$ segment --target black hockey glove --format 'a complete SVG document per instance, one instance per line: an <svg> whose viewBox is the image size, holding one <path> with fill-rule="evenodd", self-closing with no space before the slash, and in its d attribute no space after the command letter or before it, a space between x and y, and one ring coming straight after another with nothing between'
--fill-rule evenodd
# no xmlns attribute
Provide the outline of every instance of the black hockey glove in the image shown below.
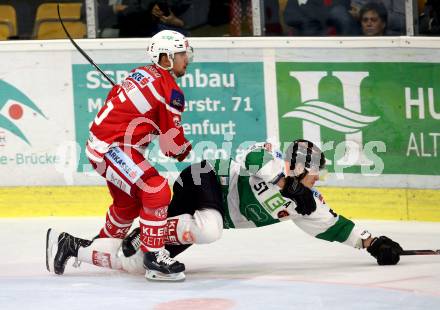
<svg viewBox="0 0 440 310"><path fill-rule="evenodd" d="M286 183L284 187L280 192L285 197L294 200L298 206L295 209L299 214L304 215L309 215L316 210L316 204L315 200L313 196L313 192L298 181L297 178L288 176L290 177L286 177Z"/></svg>
<svg viewBox="0 0 440 310"><path fill-rule="evenodd" d="M124 238L122 242L122 251L125 257L129 257L135 254L139 248L140 246L140 229L141 228L137 227Z"/></svg>
<svg viewBox="0 0 440 310"><path fill-rule="evenodd" d="M400 259L400 255L403 250L399 244L384 236L380 236L373 239L372 244L366 249L372 256L376 258L379 265L394 265L398 263Z"/></svg>

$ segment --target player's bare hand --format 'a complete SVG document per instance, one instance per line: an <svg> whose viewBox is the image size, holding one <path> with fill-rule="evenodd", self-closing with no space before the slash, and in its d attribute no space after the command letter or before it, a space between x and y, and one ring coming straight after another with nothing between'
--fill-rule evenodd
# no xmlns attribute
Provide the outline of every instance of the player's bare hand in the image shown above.
<svg viewBox="0 0 440 310"><path fill-rule="evenodd" d="M351 9L348 11L353 18L357 20L359 17L359 12L360 10L358 6L352 5L351 4Z"/></svg>
<svg viewBox="0 0 440 310"><path fill-rule="evenodd" d="M123 11L128 7L127 5L119 4L115 4L113 7L113 9L114 13L118 13Z"/></svg>
<svg viewBox="0 0 440 310"><path fill-rule="evenodd" d="M155 4L152 9L152 15L160 19L164 16L164 12L162 12L157 4Z"/></svg>
<svg viewBox="0 0 440 310"><path fill-rule="evenodd" d="M170 10L170 14L167 16L163 15L160 17L160 21L165 24L174 26L178 27L182 27L184 26L184 22L181 19L177 18Z"/></svg>

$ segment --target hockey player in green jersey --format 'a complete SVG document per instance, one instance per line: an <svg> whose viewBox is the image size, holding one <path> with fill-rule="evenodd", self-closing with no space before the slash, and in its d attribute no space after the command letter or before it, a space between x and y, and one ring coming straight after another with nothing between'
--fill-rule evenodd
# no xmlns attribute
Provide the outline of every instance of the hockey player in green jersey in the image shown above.
<svg viewBox="0 0 440 310"><path fill-rule="evenodd" d="M284 154L272 148L271 143L258 143L249 148L239 160L227 160L203 161L185 168L180 174L173 187L174 194L168 209L167 230L165 238L166 249L170 252L170 256L174 257L193 244L210 243L220 239L223 229L250 228L274 224L282 221L291 220L300 228L308 234L327 241L336 241L358 249L366 249L377 261L378 265L393 265L398 263L402 249L399 244L384 236L374 237L365 229L358 227L355 223L330 209L314 184L319 178L319 174L325 165L325 156L317 146L306 140L297 140L291 143ZM92 256L98 253L105 253L105 266L129 271L142 270L142 260L137 258L139 243L139 230L137 227L122 243L120 239L97 238L91 243L64 233L58 234L52 230L48 230L47 257L47 268L59 274L63 274L65 264L68 258L73 256L82 261L99 265L101 261Z"/></svg>
<svg viewBox="0 0 440 310"><path fill-rule="evenodd" d="M340 242L358 249L366 248L368 252L376 258L379 265L392 265L398 263L402 249L399 244L384 236L374 237L366 230L357 226L354 222L334 212L326 203L323 197L313 185L319 178L319 173L325 166L325 156L317 146L306 140L297 140L291 143L284 154L272 148L271 143L258 143L249 148L239 160L219 160L192 165L183 170L173 187L174 196L169 207L168 232L166 239L166 247L174 257L193 243L210 243L220 238L222 229L259 227L274 224L282 221L291 220L300 228L307 233L323 240Z"/></svg>

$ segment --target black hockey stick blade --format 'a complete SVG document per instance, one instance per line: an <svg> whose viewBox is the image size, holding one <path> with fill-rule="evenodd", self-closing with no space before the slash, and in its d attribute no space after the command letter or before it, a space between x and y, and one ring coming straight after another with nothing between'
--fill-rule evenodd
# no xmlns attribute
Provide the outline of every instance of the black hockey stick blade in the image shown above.
<svg viewBox="0 0 440 310"><path fill-rule="evenodd" d="M113 86L115 86L115 82L106 74L101 70L98 66L87 54L73 39L70 34L67 30L61 17L60 10L60 6L58 2L57 7L57 11L59 19L59 20L64 31L71 42L78 51L85 57L87 61L95 67Z"/></svg>
<svg viewBox="0 0 440 310"><path fill-rule="evenodd" d="M440 255L440 250L405 250L399 255Z"/></svg>

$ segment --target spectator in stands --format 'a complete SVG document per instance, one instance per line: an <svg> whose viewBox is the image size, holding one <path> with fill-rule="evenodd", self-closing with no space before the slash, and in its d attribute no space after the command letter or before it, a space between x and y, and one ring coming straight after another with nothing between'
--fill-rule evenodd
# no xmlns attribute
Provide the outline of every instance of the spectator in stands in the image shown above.
<svg viewBox="0 0 440 310"><path fill-rule="evenodd" d="M365 4L373 2L381 3L385 6L388 16L387 23L387 27L386 34L391 35L400 35L405 34L405 28L406 30L405 21L405 1L401 0L351 0L351 8L350 12L355 19L360 21L359 14L360 10Z"/></svg>
<svg viewBox="0 0 440 310"><path fill-rule="evenodd" d="M351 1L349 0L288 0L284 14L284 19L286 24L293 28L293 35L306 36L346 35L354 35L355 21L349 12Z"/></svg>
<svg viewBox="0 0 440 310"><path fill-rule="evenodd" d="M264 24L265 22L264 31L264 35L269 36L279 36L283 34L280 17L280 7L279 0L264 0Z"/></svg>
<svg viewBox="0 0 440 310"><path fill-rule="evenodd" d="M167 29L178 31L186 35L183 21L174 14L175 8L180 13L189 7L188 0L182 1L172 1L172 5L166 0L98 0L98 15L101 37L150 37L159 31Z"/></svg>
<svg viewBox="0 0 440 310"><path fill-rule="evenodd" d="M419 30L420 34L425 35L436 35L436 36L440 35L440 1L436 0L428 0L426 3L425 8L423 12L420 16L419 23Z"/></svg>
<svg viewBox="0 0 440 310"><path fill-rule="evenodd" d="M186 35L186 31L183 29L184 23L174 14L172 6L165 0L136 0L137 2L138 10L120 18L119 22L120 26L120 37L150 37L162 30L172 30L180 32Z"/></svg>
<svg viewBox="0 0 440 310"><path fill-rule="evenodd" d="M359 13L359 18L361 25L362 35L367 36L381 36L385 35L386 31L388 15L385 6L381 3L371 2L364 5L361 9Z"/></svg>
<svg viewBox="0 0 440 310"><path fill-rule="evenodd" d="M118 19L123 16L129 14L133 9L137 9L137 6L131 7L127 4L122 4L122 1L118 0L98 0L97 4L98 16L99 33L99 37L119 37L119 23ZM83 11L85 8L83 5Z"/></svg>
<svg viewBox="0 0 440 310"><path fill-rule="evenodd" d="M183 28L184 22L175 15L171 8L166 1L160 1L152 5L151 11L151 15L153 23L152 34L153 35L158 32L164 30L172 30L177 31L185 35L187 35L185 30Z"/></svg>

